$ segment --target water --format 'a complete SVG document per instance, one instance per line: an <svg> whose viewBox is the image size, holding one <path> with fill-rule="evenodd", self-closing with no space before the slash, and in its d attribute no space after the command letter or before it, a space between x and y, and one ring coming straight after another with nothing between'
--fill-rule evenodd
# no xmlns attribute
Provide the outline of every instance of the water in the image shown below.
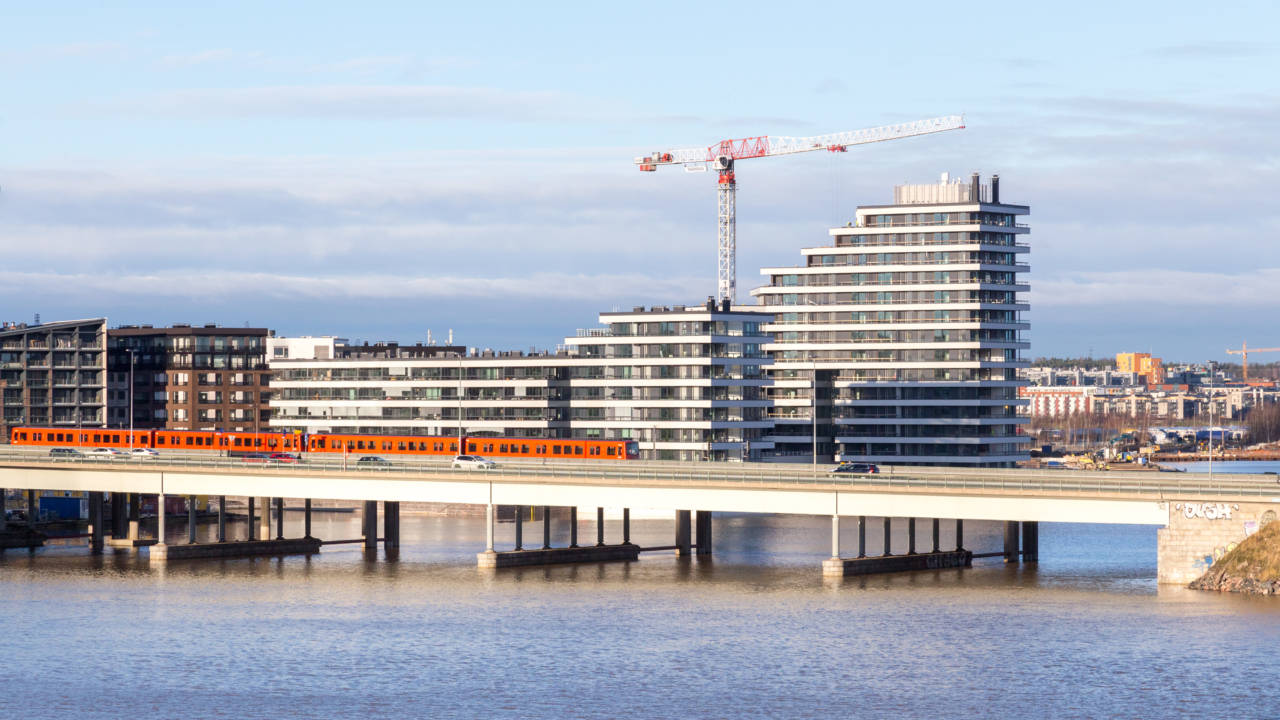
<svg viewBox="0 0 1280 720"><path fill-rule="evenodd" d="M1154 527L1041 524L1041 563L1007 567L997 559L979 561L975 568L831 581L821 578L819 564L828 553L830 520L810 517L716 516L714 561L683 561L665 553L644 554L639 562L484 572L475 569L475 552L484 545L481 520L404 517L400 560L368 559L357 545L328 546L317 557L186 562L159 569L127 552L91 558L81 546L5 552L0 560L0 711L25 718L334 717L574 718L579 717L924 717L1273 716L1276 698L1274 650L1280 642L1280 599L1210 594L1157 585ZM329 539L358 536L358 516L325 514L316 519L316 534ZM671 522L634 521L632 538L644 546L671 544ZM999 524L965 524L966 545L977 551L999 549ZM867 532L871 551L878 551L881 525L873 519ZM844 547L852 549L856 530L852 522L844 526ZM513 528L501 524L498 541L509 546ZM921 546L930 543L928 522L920 524ZM526 526L526 538L541 539L537 523ZM899 520L893 543L906 547ZM290 512L290 535L300 525ZM952 542L949 522L941 545Z"/></svg>

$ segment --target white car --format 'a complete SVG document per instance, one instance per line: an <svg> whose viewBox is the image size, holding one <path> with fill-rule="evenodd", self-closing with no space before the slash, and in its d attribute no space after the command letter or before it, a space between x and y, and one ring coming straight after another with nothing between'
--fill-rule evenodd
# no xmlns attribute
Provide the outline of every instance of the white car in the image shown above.
<svg viewBox="0 0 1280 720"><path fill-rule="evenodd" d="M111 448L94 448L85 454L91 457L110 459L113 459L118 456L122 455L121 451Z"/></svg>
<svg viewBox="0 0 1280 720"><path fill-rule="evenodd" d="M136 448L131 451L130 456L135 459L150 459L158 457L159 453L153 449L147 448Z"/></svg>
<svg viewBox="0 0 1280 720"><path fill-rule="evenodd" d="M481 470L488 470L496 467L496 463L480 456L464 455L460 455L455 457L452 463L452 468L458 469Z"/></svg>

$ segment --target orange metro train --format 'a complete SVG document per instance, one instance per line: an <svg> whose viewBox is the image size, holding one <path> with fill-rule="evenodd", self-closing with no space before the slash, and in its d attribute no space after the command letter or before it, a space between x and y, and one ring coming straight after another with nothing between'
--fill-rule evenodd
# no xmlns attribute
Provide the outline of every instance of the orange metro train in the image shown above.
<svg viewBox="0 0 1280 720"><path fill-rule="evenodd" d="M216 450L230 453L251 452L301 452L332 454L371 453L380 454L454 456L460 454L458 437L333 434L294 434L270 432L80 428L16 427L11 430L11 443L16 446L138 448L182 450ZM465 454L512 458L542 458L574 460L629 460L638 458L638 444L633 440L586 440L486 437L464 437Z"/></svg>

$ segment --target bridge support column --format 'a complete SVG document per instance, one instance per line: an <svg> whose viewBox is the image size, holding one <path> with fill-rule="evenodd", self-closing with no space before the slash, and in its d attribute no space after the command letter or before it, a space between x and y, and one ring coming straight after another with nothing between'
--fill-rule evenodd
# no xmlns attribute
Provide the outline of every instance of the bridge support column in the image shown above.
<svg viewBox="0 0 1280 720"><path fill-rule="evenodd" d="M623 545L631 545L630 536L630 512L629 508L623 508Z"/></svg>
<svg viewBox="0 0 1280 720"><path fill-rule="evenodd" d="M831 559L839 559L841 550L840 543L840 517L837 515L832 515L831 547L832 550L831 555Z"/></svg>
<svg viewBox="0 0 1280 720"><path fill-rule="evenodd" d="M276 540L284 540L284 497L275 498L276 520Z"/></svg>
<svg viewBox="0 0 1280 720"><path fill-rule="evenodd" d="M378 533L377 520L377 501L364 501L362 515L362 530L364 542L364 548L367 550L376 550L377 546Z"/></svg>
<svg viewBox="0 0 1280 720"><path fill-rule="evenodd" d="M7 499L7 489L3 488L0 488L0 531L7 529L7 513L6 509Z"/></svg>
<svg viewBox="0 0 1280 720"><path fill-rule="evenodd" d="M486 524L486 553L494 553L494 542L496 515L495 507L492 503L486 504L486 516L485 520ZM308 511L310 501L308 499Z"/></svg>
<svg viewBox="0 0 1280 720"><path fill-rule="evenodd" d="M312 499L306 498L304 501L304 538L312 538Z"/></svg>
<svg viewBox="0 0 1280 720"><path fill-rule="evenodd" d="M956 519L956 551L963 550L963 519Z"/></svg>
<svg viewBox="0 0 1280 720"><path fill-rule="evenodd" d="M128 530L127 499L125 494L117 492L111 492L111 525L112 529L111 536L115 539L124 539L127 535Z"/></svg>
<svg viewBox="0 0 1280 720"><path fill-rule="evenodd" d="M188 523L188 544L195 544L197 540L197 498L194 494L187 497Z"/></svg>
<svg viewBox="0 0 1280 720"><path fill-rule="evenodd" d="M39 518L39 504L37 490L27 490L27 524L29 527L34 525Z"/></svg>
<svg viewBox="0 0 1280 720"><path fill-rule="evenodd" d="M543 550L551 548L551 506L543 506Z"/></svg>
<svg viewBox="0 0 1280 720"><path fill-rule="evenodd" d="M218 498L217 542L221 543L226 542L226 496L223 495Z"/></svg>
<svg viewBox="0 0 1280 720"><path fill-rule="evenodd" d="M574 548L579 547L578 540L578 509L576 505L570 507L570 543L569 547Z"/></svg>
<svg viewBox="0 0 1280 720"><path fill-rule="evenodd" d="M255 513L255 498L250 495L247 499L247 514L248 518L247 529L247 540L252 541L257 539L256 528L257 527Z"/></svg>
<svg viewBox="0 0 1280 720"><path fill-rule="evenodd" d="M90 549L92 554L101 554L104 549L104 527L103 523L104 497L104 492L89 492ZM0 517L4 511L0 507ZM0 490L0 498L3 494L3 490Z"/></svg>
<svg viewBox="0 0 1280 720"><path fill-rule="evenodd" d="M165 501L165 495L161 493L156 496L157 530L157 544L162 546L166 544L166 524Z"/></svg>
<svg viewBox="0 0 1280 720"><path fill-rule="evenodd" d="M597 541L596 546L600 547L604 546L604 507L597 507L596 516L596 527Z"/></svg>
<svg viewBox="0 0 1280 720"><path fill-rule="evenodd" d="M384 549L388 551L397 551L400 546L400 525L399 502L389 501L383 503L384 515Z"/></svg>
<svg viewBox="0 0 1280 720"><path fill-rule="evenodd" d="M1038 522L1032 521L1027 521L1022 523L1022 558L1023 562L1033 563L1038 562Z"/></svg>
<svg viewBox="0 0 1280 720"><path fill-rule="evenodd" d="M514 507L515 529L515 550L523 550L523 507L518 505Z"/></svg>
<svg viewBox="0 0 1280 720"><path fill-rule="evenodd" d="M695 534L696 554L702 556L708 556L712 555L713 548L712 529L712 511L697 511L695 514Z"/></svg>
<svg viewBox="0 0 1280 720"><path fill-rule="evenodd" d="M891 556L891 518L886 515L883 519L883 556Z"/></svg>
<svg viewBox="0 0 1280 720"><path fill-rule="evenodd" d="M683 557L688 557L691 553L692 548L691 531L691 511L687 510L677 510L675 513L675 536L676 554Z"/></svg>
<svg viewBox="0 0 1280 720"><path fill-rule="evenodd" d="M270 540L272 536L271 531L271 498L267 497L261 497L261 514L259 517L259 537L263 540Z"/></svg>
<svg viewBox="0 0 1280 720"><path fill-rule="evenodd" d="M1020 523L1016 521L1006 521L1004 531L1004 563L1018 563L1020 559Z"/></svg>
<svg viewBox="0 0 1280 720"><path fill-rule="evenodd" d="M917 554L916 549L916 518L910 517L908 524L908 555L913 555Z"/></svg>
<svg viewBox="0 0 1280 720"><path fill-rule="evenodd" d="M858 558L866 558L865 545L866 516L859 516L858 521Z"/></svg>

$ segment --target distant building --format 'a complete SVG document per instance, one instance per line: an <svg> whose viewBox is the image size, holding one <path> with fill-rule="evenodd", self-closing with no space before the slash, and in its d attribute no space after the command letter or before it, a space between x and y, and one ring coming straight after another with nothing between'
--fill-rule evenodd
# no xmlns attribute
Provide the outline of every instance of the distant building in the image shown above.
<svg viewBox="0 0 1280 720"><path fill-rule="evenodd" d="M896 186L892 205L858 207L855 222L830 230L833 245L802 249L802 266L763 268L770 283L751 292L777 318L767 328L774 336L767 348L774 361L769 369L776 427L770 436L778 458L808 457L815 428L820 459L865 460L884 463L1000 467L1028 458L1026 437L1019 433L1017 389L1027 383L1015 374L1027 365L1020 352L1030 347L1022 333L1030 328L1021 315L1029 306L1020 295L1030 288L1017 277L1029 268L1018 259L1030 250L1019 238L1030 231L1018 221L1030 208L1001 201L997 176L983 186L976 174L966 183L943 178L939 184Z"/></svg>
<svg viewBox="0 0 1280 720"><path fill-rule="evenodd" d="M3 384L3 419L6 441L8 427L18 425L77 427L103 427L106 418L105 407L106 355L105 350L106 318L31 324L6 323L0 330L0 380Z"/></svg>
<svg viewBox="0 0 1280 720"><path fill-rule="evenodd" d="M1018 395L1028 401L1024 410L1026 414L1032 417L1057 417L1078 414L1090 414L1096 411L1094 400L1105 389L1095 386L1032 386L1018 388Z"/></svg>
<svg viewBox="0 0 1280 720"><path fill-rule="evenodd" d="M132 424L135 428L253 430L269 427L270 376L266 359L266 341L271 332L265 328L231 328L214 325L195 326L179 324L170 327L124 326L108 330L108 359L109 425L116 427L130 426L130 391L132 387Z"/></svg>
<svg viewBox="0 0 1280 720"><path fill-rule="evenodd" d="M1144 384L1153 385L1164 384L1167 380L1165 371L1161 358L1154 358L1148 353L1117 353L1116 358L1117 371L1123 373L1134 373L1142 378Z"/></svg>

